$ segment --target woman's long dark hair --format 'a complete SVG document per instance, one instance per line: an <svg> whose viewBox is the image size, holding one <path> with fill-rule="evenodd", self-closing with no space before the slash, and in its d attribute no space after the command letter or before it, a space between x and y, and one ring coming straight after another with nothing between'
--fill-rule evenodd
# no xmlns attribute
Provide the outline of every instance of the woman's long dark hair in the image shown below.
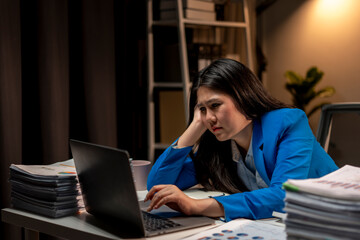
<svg viewBox="0 0 360 240"><path fill-rule="evenodd" d="M254 120L261 117L265 113L277 109L291 106L281 102L273 97L268 93L259 79L244 65L234 60L228 59L220 59L213 62L207 67L200 71L197 77L193 81L190 97L190 120L193 120L194 109L197 102L197 92L199 88L203 86L218 91L220 91L228 95L233 99L237 109L249 119ZM236 165L232 159L231 142L230 140L219 142L211 132L207 130L200 139L196 149L196 153L191 153L194 163L199 183L209 190L218 190L230 193L235 193L247 190L237 175L237 170Z"/></svg>

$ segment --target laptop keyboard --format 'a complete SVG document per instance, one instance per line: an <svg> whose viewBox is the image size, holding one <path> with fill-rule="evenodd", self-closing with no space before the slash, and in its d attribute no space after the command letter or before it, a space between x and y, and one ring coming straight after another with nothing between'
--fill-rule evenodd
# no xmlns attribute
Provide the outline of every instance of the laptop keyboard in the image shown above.
<svg viewBox="0 0 360 240"><path fill-rule="evenodd" d="M146 231L150 231L148 232L154 231L167 229L179 226L182 226L179 224L174 222L169 219L158 216L157 215L148 213L149 212L142 211L143 219L144 219L145 227Z"/></svg>

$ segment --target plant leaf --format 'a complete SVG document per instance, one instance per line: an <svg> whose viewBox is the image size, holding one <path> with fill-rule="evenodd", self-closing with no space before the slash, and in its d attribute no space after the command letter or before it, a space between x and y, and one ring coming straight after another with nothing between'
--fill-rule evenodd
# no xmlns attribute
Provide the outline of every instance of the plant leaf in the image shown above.
<svg viewBox="0 0 360 240"><path fill-rule="evenodd" d="M319 82L322 78L324 74L323 72L318 70L317 67L313 67L309 69L306 75L306 79L309 84L309 87L313 87L317 84L319 83Z"/></svg>
<svg viewBox="0 0 360 240"><path fill-rule="evenodd" d="M326 87L316 92L316 96L321 97L328 97L332 96L335 92L335 89L332 87Z"/></svg>
<svg viewBox="0 0 360 240"><path fill-rule="evenodd" d="M303 78L303 77L293 71L288 71L285 73L285 77L289 80L286 82L293 84L298 84L302 82Z"/></svg>
<svg viewBox="0 0 360 240"><path fill-rule="evenodd" d="M315 86L319 83L322 78L324 73L317 68L318 67L312 66L307 72L305 78L293 71L287 71L285 74L287 81L285 85L286 90L289 91L292 96L292 101L294 106L299 107L297 108L305 109L307 105L317 97L327 97L331 96L335 93L335 89L332 87L326 87L319 90L320 91L315 90ZM318 109L313 109L310 115ZM320 103L319 107L323 106Z"/></svg>
<svg viewBox="0 0 360 240"><path fill-rule="evenodd" d="M312 67L307 71L306 78L316 78L320 76L321 76L321 78L324 73L322 71L318 70L318 68L314 66L315 67Z"/></svg>

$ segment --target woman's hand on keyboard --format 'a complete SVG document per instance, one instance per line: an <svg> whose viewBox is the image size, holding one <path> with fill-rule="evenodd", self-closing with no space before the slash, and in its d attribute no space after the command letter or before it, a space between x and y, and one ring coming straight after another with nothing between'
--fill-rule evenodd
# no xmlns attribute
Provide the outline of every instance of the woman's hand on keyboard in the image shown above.
<svg viewBox="0 0 360 240"><path fill-rule="evenodd" d="M164 205L166 205L171 208L175 210L183 213L187 215L201 215L213 217L219 217L224 215L224 211L222 205L212 198L204 199L194 199L189 197L180 190L177 186L173 185L157 185L150 189L144 200L144 201L151 200L151 202L147 210L148 211L159 208Z"/></svg>
<svg viewBox="0 0 360 240"><path fill-rule="evenodd" d="M160 208L162 205L166 205L171 208L175 210L183 213L187 215L192 215L191 209L193 204L194 204L194 200L183 193L179 188L174 185L157 185L150 189L150 190L143 201L151 200L151 202L147 210L147 211L151 211L151 210Z"/></svg>

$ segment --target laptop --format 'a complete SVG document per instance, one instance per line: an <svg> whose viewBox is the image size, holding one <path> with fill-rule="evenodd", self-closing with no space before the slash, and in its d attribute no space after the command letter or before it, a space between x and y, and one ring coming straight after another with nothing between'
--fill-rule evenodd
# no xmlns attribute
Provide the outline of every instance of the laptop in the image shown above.
<svg viewBox="0 0 360 240"><path fill-rule="evenodd" d="M116 226L119 226L137 236L145 237L163 234L207 225L214 224L214 220L210 218L198 216L185 216L165 206L162 207L149 213L140 209L146 209L146 203L138 201L137 193L135 188L128 151L70 139L70 145L86 210L96 218Z"/></svg>

